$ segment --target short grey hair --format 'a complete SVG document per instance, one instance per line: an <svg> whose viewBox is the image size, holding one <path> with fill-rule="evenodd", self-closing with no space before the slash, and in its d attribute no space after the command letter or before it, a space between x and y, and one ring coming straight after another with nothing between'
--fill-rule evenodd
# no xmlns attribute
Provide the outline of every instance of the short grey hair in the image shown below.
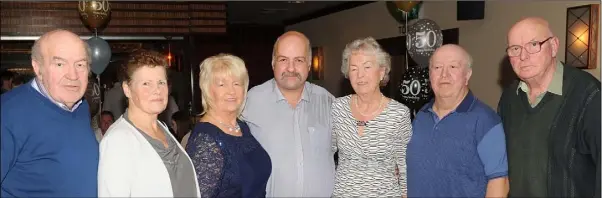
<svg viewBox="0 0 602 198"><path fill-rule="evenodd" d="M41 43L52 33L60 31L64 31L71 32L71 31L61 29L57 29L46 33L36 40L33 45L31 49L31 59L39 63L43 63L44 60L42 55L41 48ZM91 56L92 54L91 49L86 41L82 40L80 40L84 43L84 47L86 52L87 62L88 66L92 65L91 64Z"/></svg>
<svg viewBox="0 0 602 198"><path fill-rule="evenodd" d="M473 63L473 59L471 55L465 49L458 45L454 44L445 44L447 45L451 45L456 46L462 50L462 52L465 56L465 61L464 59L467 68L470 69L472 69ZM429 59L429 69L432 64L432 61L435 54L433 53Z"/></svg>
<svg viewBox="0 0 602 198"><path fill-rule="evenodd" d="M473 60L472 56L468 53L466 53L467 57L467 67L470 69L472 69L473 64Z"/></svg>
<svg viewBox="0 0 602 198"><path fill-rule="evenodd" d="M348 78L349 66L349 60L351 56L354 52L363 52L372 53L376 56L377 64L385 69L385 74L382 81L380 83L381 87L387 84L389 80L389 75L391 68L391 60L390 56L387 52L383 50L376 40L372 37L366 37L368 38L357 39L347 44L343 52L343 57L342 62L341 71L346 78Z"/></svg>

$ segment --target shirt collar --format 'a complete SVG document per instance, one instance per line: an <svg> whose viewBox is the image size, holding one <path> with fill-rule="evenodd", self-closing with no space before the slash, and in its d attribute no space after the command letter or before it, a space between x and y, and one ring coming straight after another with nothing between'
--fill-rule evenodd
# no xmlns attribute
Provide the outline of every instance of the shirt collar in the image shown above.
<svg viewBox="0 0 602 198"><path fill-rule="evenodd" d="M552 80L546 91L557 95L562 96L563 83L563 79L564 67L560 61L557 61L556 68L552 78ZM529 93L529 89L527 85L524 81L520 81L516 91L517 95L519 92L517 91L521 90L525 92L525 93Z"/></svg>
<svg viewBox="0 0 602 198"><path fill-rule="evenodd" d="M274 101L278 102L284 100L286 100L278 87L276 83L277 83L275 79L273 79L271 80L272 84L272 90L276 95L276 100ZM310 101L309 92L310 92L309 87L307 81L306 83L305 81L303 91L302 89L301 101L305 101L308 102Z"/></svg>
<svg viewBox="0 0 602 198"><path fill-rule="evenodd" d="M469 90L467 94L462 101L454 111L451 112L460 112L462 113L469 112L472 108L473 107L476 100L476 97L472 94L473 93ZM430 102L425 105L424 106L421 110L421 111L428 112L433 112L432 105L433 107L434 101L434 97Z"/></svg>
<svg viewBox="0 0 602 198"><path fill-rule="evenodd" d="M36 90L42 95L61 108L67 111L72 112L76 110L80 105L83 101L83 99L81 99L73 105L73 106L70 110L66 105L55 100L51 97L49 95L46 90L44 86L39 86L42 84L38 82L38 78L34 78L32 81L31 86Z"/></svg>

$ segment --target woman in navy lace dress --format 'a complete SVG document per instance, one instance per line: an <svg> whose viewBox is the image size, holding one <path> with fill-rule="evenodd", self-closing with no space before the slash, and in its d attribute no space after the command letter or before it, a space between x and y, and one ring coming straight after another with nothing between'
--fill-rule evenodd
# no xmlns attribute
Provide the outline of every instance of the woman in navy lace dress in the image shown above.
<svg viewBox="0 0 602 198"><path fill-rule="evenodd" d="M244 105L249 81L247 72L243 60L233 55L221 54L206 59L201 63L200 70L199 83L202 93L203 116L190 135L186 149L192 159L198 180L201 197L205 198L220 197L265 197L267 181L271 173L271 162L268 154L252 135L247 124L238 119Z"/></svg>

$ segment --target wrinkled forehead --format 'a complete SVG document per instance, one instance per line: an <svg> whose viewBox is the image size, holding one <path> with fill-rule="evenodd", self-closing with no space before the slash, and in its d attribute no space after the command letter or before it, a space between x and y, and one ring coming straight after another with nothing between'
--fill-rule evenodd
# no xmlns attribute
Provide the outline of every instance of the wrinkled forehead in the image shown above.
<svg viewBox="0 0 602 198"><path fill-rule="evenodd" d="M83 59L87 59L86 43L79 39L80 38L74 39L70 39L48 38L48 40L42 47L44 48L43 52L43 56L51 56L50 59L53 56L56 56L67 59L71 59L73 61L77 61Z"/></svg>
<svg viewBox="0 0 602 198"><path fill-rule="evenodd" d="M521 24L514 27L510 30L508 34L507 41L509 46L514 45L523 45L523 44L535 41L541 41L545 39L550 36L549 30L544 26L537 24L531 24L525 23L527 24Z"/></svg>
<svg viewBox="0 0 602 198"><path fill-rule="evenodd" d="M467 53L459 49L451 48L445 48L437 51L433 54L431 62L433 64L463 64L467 62L468 57Z"/></svg>
<svg viewBox="0 0 602 198"><path fill-rule="evenodd" d="M352 51L351 55L349 58L350 65L351 64L353 65L358 64L372 64L376 63L377 60L376 53L372 51L364 49L360 49Z"/></svg>
<svg viewBox="0 0 602 198"><path fill-rule="evenodd" d="M167 79L167 70L165 67L161 66L142 66L136 69L131 77L132 81L158 81L158 80L162 81L166 81Z"/></svg>
<svg viewBox="0 0 602 198"><path fill-rule="evenodd" d="M281 39L276 46L276 55L281 56L305 56L308 49L305 48L307 48L307 44L305 40L297 36L288 36Z"/></svg>

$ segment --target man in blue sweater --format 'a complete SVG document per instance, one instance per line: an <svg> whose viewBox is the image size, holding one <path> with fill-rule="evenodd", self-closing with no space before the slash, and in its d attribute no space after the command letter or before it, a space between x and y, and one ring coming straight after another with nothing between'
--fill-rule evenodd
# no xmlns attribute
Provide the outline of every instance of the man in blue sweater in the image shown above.
<svg viewBox="0 0 602 198"><path fill-rule="evenodd" d="M1 197L97 197L98 144L90 125L89 107L86 101L82 99L87 86L90 60L87 44L72 32L61 30L55 30L42 35L34 44L31 53L32 63L36 78L30 82L1 95L1 137L0 154L1 162L0 171Z"/></svg>

